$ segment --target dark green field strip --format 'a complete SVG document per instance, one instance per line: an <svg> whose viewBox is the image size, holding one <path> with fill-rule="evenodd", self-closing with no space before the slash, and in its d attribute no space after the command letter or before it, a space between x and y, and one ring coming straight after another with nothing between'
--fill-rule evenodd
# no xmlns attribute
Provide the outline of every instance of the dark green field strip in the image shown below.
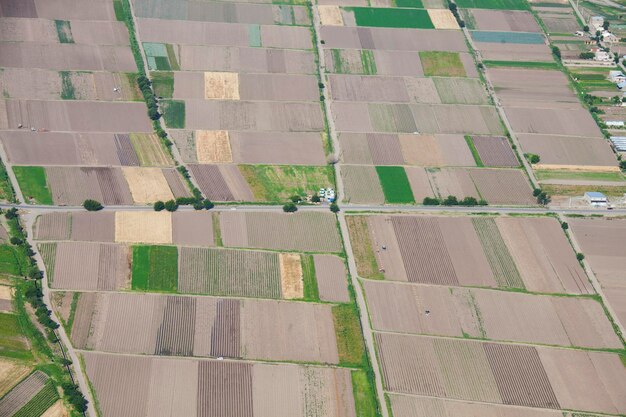
<svg viewBox="0 0 626 417"><path fill-rule="evenodd" d="M49 205L53 204L51 192L48 185L44 167L30 166L14 166L13 170L15 174L20 188L28 204L30 202Z"/></svg>
<svg viewBox="0 0 626 417"><path fill-rule="evenodd" d="M21 270L17 254L13 246L2 244L0 247L0 274L19 275Z"/></svg>
<svg viewBox="0 0 626 417"><path fill-rule="evenodd" d="M164 100L160 102L161 109L163 113L164 120L168 128L176 128L181 129L185 127L185 102L178 100Z"/></svg>
<svg viewBox="0 0 626 417"><path fill-rule="evenodd" d="M139 245L133 246L132 267L132 285L132 290L149 291L176 292L178 284L178 251L176 246L157 246Z"/></svg>
<svg viewBox="0 0 626 417"><path fill-rule="evenodd" d="M530 10L530 4L525 0L457 0L456 3L458 7L463 8L490 9L513 10Z"/></svg>
<svg viewBox="0 0 626 417"><path fill-rule="evenodd" d="M70 21L60 20L54 20L58 38L60 43L74 43L74 41L71 29Z"/></svg>
<svg viewBox="0 0 626 417"><path fill-rule="evenodd" d="M58 393L52 381L48 381L44 387L34 396L18 411L12 417L39 417L59 399Z"/></svg>
<svg viewBox="0 0 626 417"><path fill-rule="evenodd" d="M394 2L396 7L403 8L414 8L423 9L424 7L422 0L395 0Z"/></svg>
<svg viewBox="0 0 626 417"><path fill-rule="evenodd" d="M332 307L333 318L336 335L339 360L339 365L360 367L365 363L366 359L363 337L358 313L354 304L342 304Z"/></svg>
<svg viewBox="0 0 626 417"><path fill-rule="evenodd" d="M518 61L498 61L486 60L482 63L489 68L507 67L518 68L543 69L553 69L558 70L558 65L554 62L540 62Z"/></svg>
<svg viewBox="0 0 626 417"><path fill-rule="evenodd" d="M399 28L414 28L433 29L434 26L426 10L422 9L404 9L382 8L358 7L350 7L345 10L353 11L357 25L361 26Z"/></svg>
<svg viewBox="0 0 626 417"><path fill-rule="evenodd" d="M465 135L465 140L472 154L474 159L477 166L478 167L484 167L484 165L470 135Z"/></svg>
<svg viewBox="0 0 626 417"><path fill-rule="evenodd" d="M314 259L312 255L302 255L301 260L302 266L304 298L307 301L312 301L316 302L320 300L319 295L319 291L316 278L316 272L315 268Z"/></svg>
<svg viewBox="0 0 626 417"><path fill-rule="evenodd" d="M415 203L415 201L407 175L403 167L391 166L377 166L376 169L385 197L386 203Z"/></svg>

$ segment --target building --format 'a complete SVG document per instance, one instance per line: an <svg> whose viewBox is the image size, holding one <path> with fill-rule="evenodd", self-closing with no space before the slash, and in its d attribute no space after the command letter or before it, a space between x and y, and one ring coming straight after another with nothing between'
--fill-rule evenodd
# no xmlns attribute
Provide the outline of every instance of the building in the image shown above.
<svg viewBox="0 0 626 417"><path fill-rule="evenodd" d="M594 60L604 62L609 62L613 60L613 56L612 53L604 51L605 50L597 50L596 52L595 50Z"/></svg>
<svg viewBox="0 0 626 417"><path fill-rule="evenodd" d="M621 71L615 70L613 70L609 72L609 80L612 82L616 83L620 83L626 81L626 75L624 75Z"/></svg>
<svg viewBox="0 0 626 417"><path fill-rule="evenodd" d="M606 126L608 127L617 128L624 127L625 125L624 121L605 121Z"/></svg>
<svg viewBox="0 0 626 417"><path fill-rule="evenodd" d="M598 192L585 192L584 198L587 202L593 206L603 207L608 205L608 200L606 196L602 193Z"/></svg>
<svg viewBox="0 0 626 417"><path fill-rule="evenodd" d="M616 151L621 152L626 152L626 136L612 136L611 135L610 140L614 147Z"/></svg>
<svg viewBox="0 0 626 417"><path fill-rule="evenodd" d="M603 16L592 16L589 21L590 32L595 35L595 32L599 30L601 31L603 30L604 18Z"/></svg>

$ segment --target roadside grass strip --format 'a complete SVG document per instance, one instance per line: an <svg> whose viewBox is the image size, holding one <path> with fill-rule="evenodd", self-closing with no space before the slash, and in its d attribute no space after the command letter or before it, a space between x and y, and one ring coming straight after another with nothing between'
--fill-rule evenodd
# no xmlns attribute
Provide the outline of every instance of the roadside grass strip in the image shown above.
<svg viewBox="0 0 626 417"><path fill-rule="evenodd" d="M467 144L471 152L477 166L478 167L484 167L484 163L483 163L472 139L470 135L465 135L464 137Z"/></svg>
<svg viewBox="0 0 626 417"><path fill-rule="evenodd" d="M373 384L373 371L369 370L364 370L352 371L351 374L356 415L360 417L376 417L380 415L377 411L376 393L375 393Z"/></svg>
<svg viewBox="0 0 626 417"><path fill-rule="evenodd" d="M376 169L383 191L387 203L406 203L410 204L415 203L415 201L407 175L403 167L391 166L377 166Z"/></svg>
<svg viewBox="0 0 626 417"><path fill-rule="evenodd" d="M160 102L160 106L163 114L164 121L168 128L181 129L185 127L185 102L178 100L164 100Z"/></svg>
<svg viewBox="0 0 626 417"><path fill-rule="evenodd" d="M276 202L283 202L295 195L302 196L315 193L321 188L335 187L334 172L330 166L286 166L264 165L239 165L240 171L251 189L255 199L259 201Z"/></svg>
<svg viewBox="0 0 626 417"><path fill-rule="evenodd" d="M420 51L419 54L425 76L437 76L460 77L465 77L466 73L461 60L459 53L454 52L436 51Z"/></svg>
<svg viewBox="0 0 626 417"><path fill-rule="evenodd" d="M544 44L545 42L543 35L539 33L525 32L485 31L470 31L471 35L474 41L479 42L498 43L521 44Z"/></svg>
<svg viewBox="0 0 626 417"><path fill-rule="evenodd" d="M47 205L52 205L53 203L51 191L47 182L45 167L29 166L14 166L13 170L17 179L20 188L27 202L37 203Z"/></svg>
<svg viewBox="0 0 626 417"><path fill-rule="evenodd" d="M525 0L459 0L455 2L459 8L480 9L490 9L513 10L530 10L530 4Z"/></svg>
<svg viewBox="0 0 626 417"><path fill-rule="evenodd" d="M176 247L172 246L159 246L140 245L132 247L132 282L131 286L133 290L145 291L176 292L178 283L178 251Z"/></svg>
<svg viewBox="0 0 626 417"><path fill-rule="evenodd" d="M491 68L507 67L516 68L543 69L550 69L559 70L558 65L554 62L542 62L520 61L504 61L490 60L486 60L482 62L486 67Z"/></svg>
<svg viewBox="0 0 626 417"><path fill-rule="evenodd" d="M421 9L404 9L382 8L360 7L348 7L344 9L353 12L357 26L383 27L394 28L411 28L434 29L434 25L429 16L427 10Z"/></svg>

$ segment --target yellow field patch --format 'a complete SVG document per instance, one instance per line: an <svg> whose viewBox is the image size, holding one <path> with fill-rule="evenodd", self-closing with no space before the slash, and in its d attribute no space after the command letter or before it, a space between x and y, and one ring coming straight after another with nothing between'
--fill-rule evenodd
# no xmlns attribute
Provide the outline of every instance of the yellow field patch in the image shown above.
<svg viewBox="0 0 626 417"><path fill-rule="evenodd" d="M141 166L172 166L173 164L172 158L167 154L159 138L154 134L134 133L130 133L129 136L133 147L138 157Z"/></svg>
<svg viewBox="0 0 626 417"><path fill-rule="evenodd" d="M232 162L232 153L230 144L228 131L215 131L199 130L195 132L197 158L199 163L228 163Z"/></svg>
<svg viewBox="0 0 626 417"><path fill-rule="evenodd" d="M12 299L13 291L13 287L8 286L0 285L0 299L5 300L10 300Z"/></svg>
<svg viewBox="0 0 626 417"><path fill-rule="evenodd" d="M344 26L344 22L341 13L341 11L338 6L328 5L319 5L318 8L321 24L327 26Z"/></svg>
<svg viewBox="0 0 626 417"><path fill-rule="evenodd" d="M223 72L204 72L205 86L205 99L222 99L239 100L239 82L237 73Z"/></svg>
<svg viewBox="0 0 626 417"><path fill-rule="evenodd" d="M69 415L63 404L62 400L59 400L54 404L39 417L66 417Z"/></svg>
<svg viewBox="0 0 626 417"><path fill-rule="evenodd" d="M135 167L122 167L123 174L128 184L132 196L135 203L144 204L152 203L156 201L166 201L174 198L173 194L161 169L157 168Z"/></svg>
<svg viewBox="0 0 626 417"><path fill-rule="evenodd" d="M459 29L458 24L454 16L450 10L440 9L429 9L428 13L436 29Z"/></svg>
<svg viewBox="0 0 626 417"><path fill-rule="evenodd" d="M9 391L31 372L31 368L20 363L5 359L0 359L0 398Z"/></svg>
<svg viewBox="0 0 626 417"><path fill-rule="evenodd" d="M143 211L141 212L129 212L121 211L115 213L115 241L127 243L152 243L159 244L172 243L172 226L171 213L166 211L160 212Z"/></svg>
<svg viewBox="0 0 626 417"><path fill-rule="evenodd" d="M284 299L296 299L303 298L303 282L302 269L300 255L298 254L281 253L279 257L281 280L281 286Z"/></svg>
<svg viewBox="0 0 626 417"><path fill-rule="evenodd" d="M620 172L620 168L617 166L598 166L576 165L567 165L545 164L536 164L532 167L537 170L559 170L578 171L601 172Z"/></svg>

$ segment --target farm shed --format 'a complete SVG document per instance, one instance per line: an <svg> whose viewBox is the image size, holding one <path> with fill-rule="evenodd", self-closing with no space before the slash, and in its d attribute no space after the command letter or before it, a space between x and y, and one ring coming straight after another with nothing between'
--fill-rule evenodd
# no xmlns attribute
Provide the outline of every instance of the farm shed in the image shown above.
<svg viewBox="0 0 626 417"><path fill-rule="evenodd" d="M610 139L616 150L621 152L626 151L626 136L611 136Z"/></svg>
<svg viewBox="0 0 626 417"><path fill-rule="evenodd" d="M608 204L608 200L606 196L602 193L598 192L585 192L584 197L587 202L593 206L605 206Z"/></svg>

